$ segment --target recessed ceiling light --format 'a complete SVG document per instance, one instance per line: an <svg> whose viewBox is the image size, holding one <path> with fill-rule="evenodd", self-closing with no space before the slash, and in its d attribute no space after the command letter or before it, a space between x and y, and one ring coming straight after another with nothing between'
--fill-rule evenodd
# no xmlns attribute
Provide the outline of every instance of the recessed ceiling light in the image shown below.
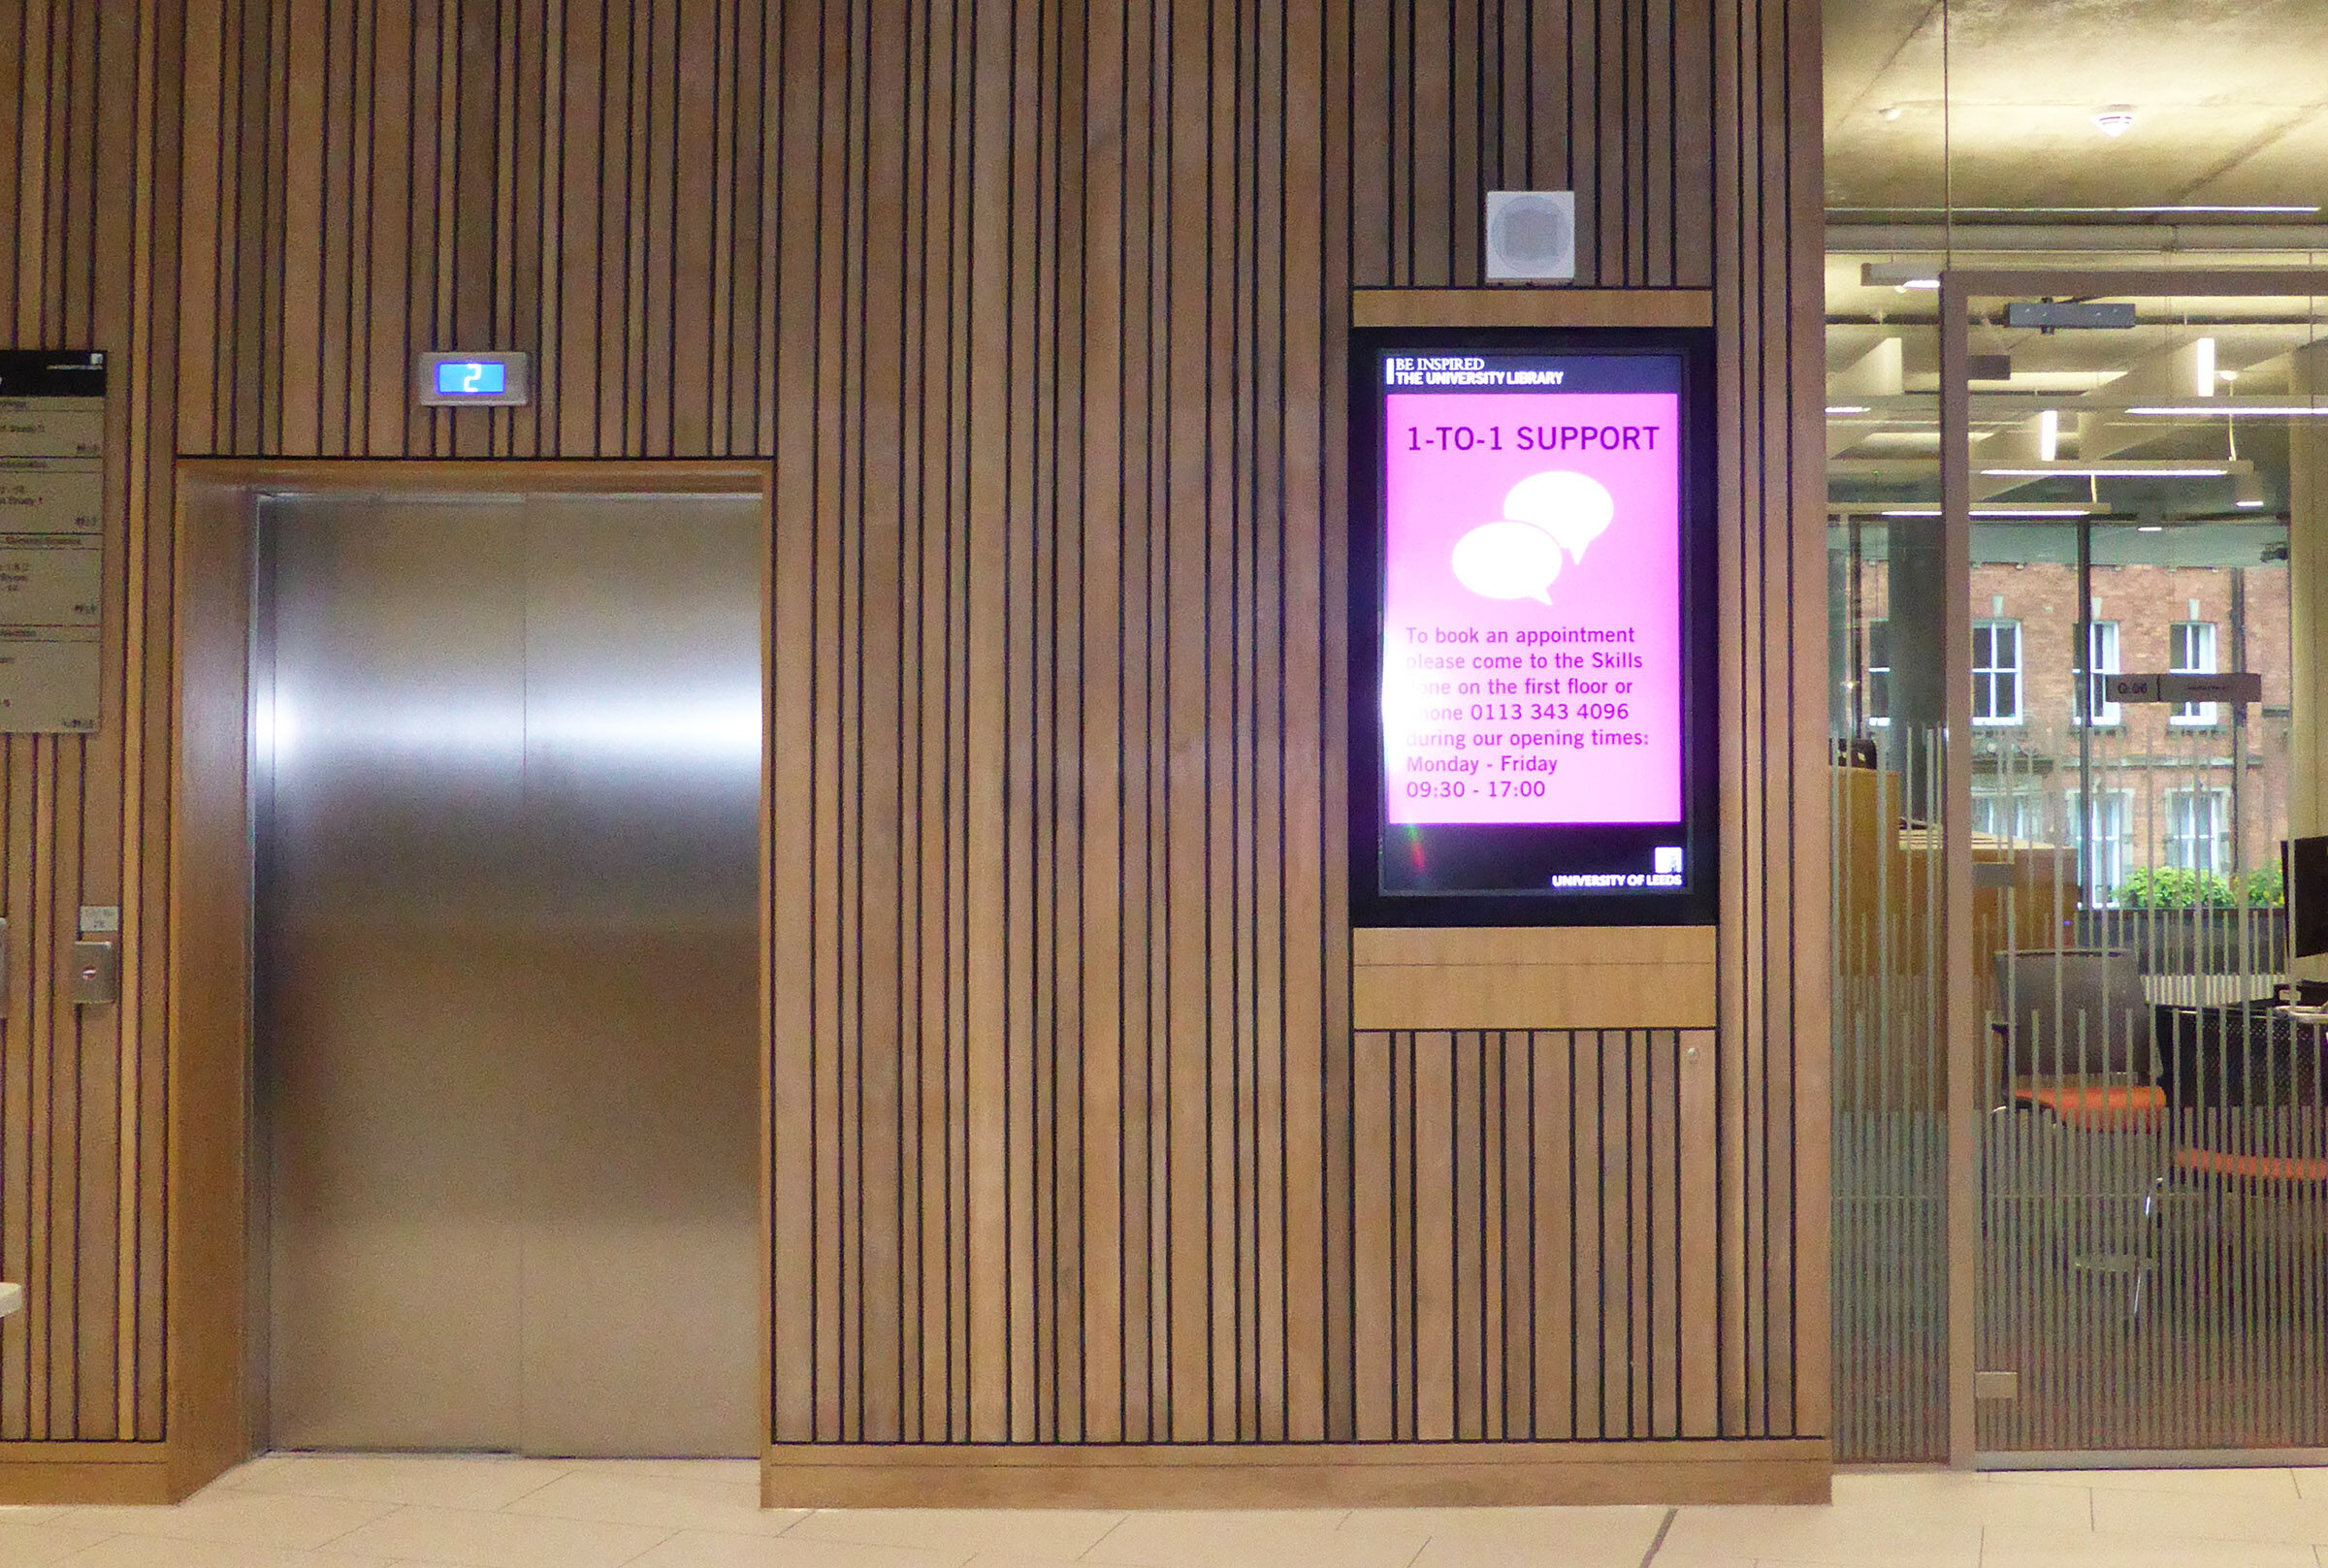
<svg viewBox="0 0 2328 1568"><path fill-rule="evenodd" d="M2135 110L2129 105L2113 105L2105 108L2092 116L2092 122L2104 135L2114 138L2120 137L2133 127L2135 120Z"/></svg>

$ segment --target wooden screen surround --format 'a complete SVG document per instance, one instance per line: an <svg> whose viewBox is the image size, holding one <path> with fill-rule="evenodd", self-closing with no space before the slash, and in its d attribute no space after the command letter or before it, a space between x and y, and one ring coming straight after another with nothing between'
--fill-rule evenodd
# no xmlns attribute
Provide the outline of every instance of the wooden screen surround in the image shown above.
<svg viewBox="0 0 2328 1568"><path fill-rule="evenodd" d="M175 552L178 459L747 460L772 470L770 1501L1466 1501L1824 1496L1827 1432L1818 7L1810 0L1418 0L1412 5L909 0L0 1L0 344L100 347L110 355L105 720L97 736L0 741L0 864L13 1002L0 1038L0 1268L32 1301L0 1328L0 1499L182 1494L241 1453L239 1234L214 1232L241 1151L202 1096L232 1084L245 1045L215 1022L240 975L214 922L233 870L181 852L223 807L199 786L233 736L180 730L178 699L221 646ZM1357 321L1497 319L1544 309L1712 320L1720 342L1723 917L1708 932L1559 952L1409 946L1348 929L1343 841L1345 331ZM1577 289L1481 288L1481 194L1536 186L1577 191ZM413 352L478 345L533 352L536 401L520 410L420 411L407 391ZM118 1008L75 1011L57 999L75 905L119 904L128 981ZM1471 1010L1470 980L1381 974L1510 963L1542 973L1524 1010ZM1661 995L1614 982L1642 968L1671 972Z"/></svg>

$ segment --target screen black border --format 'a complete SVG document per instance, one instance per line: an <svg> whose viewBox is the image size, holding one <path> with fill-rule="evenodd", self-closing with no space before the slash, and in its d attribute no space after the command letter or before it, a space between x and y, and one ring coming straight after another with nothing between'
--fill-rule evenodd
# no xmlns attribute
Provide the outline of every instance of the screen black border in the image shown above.
<svg viewBox="0 0 2328 1568"><path fill-rule="evenodd" d="M1708 328L1426 328L1352 329L1349 347L1349 865L1352 923L1358 927L1710 925L1718 921L1720 886L1719 782L1717 462L1714 383L1715 334ZM1378 357L1390 352L1482 352L1535 354L1679 354L1683 368L1680 455L1683 692L1684 847L1690 884L1684 888L1574 894L1543 890L1455 893L1385 893L1379 877L1384 841L1379 688L1385 535L1380 441L1384 406ZM1485 850L1499 835L1589 835L1593 828L1518 825L1476 829Z"/></svg>

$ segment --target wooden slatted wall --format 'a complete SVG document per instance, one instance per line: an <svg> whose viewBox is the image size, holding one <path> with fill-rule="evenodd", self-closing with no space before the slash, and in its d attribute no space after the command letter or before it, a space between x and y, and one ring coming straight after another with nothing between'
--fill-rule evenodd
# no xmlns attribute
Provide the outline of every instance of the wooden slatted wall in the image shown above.
<svg viewBox="0 0 2328 1568"><path fill-rule="evenodd" d="M1821 654L1816 494L1817 35L1812 0L1150 0L1098 7L1068 0L0 0L0 337L112 351L107 722L97 738L6 742L4 863L15 974L55 966L74 902L121 902L134 984L117 1013L76 1016L39 985L7 1022L0 1269L33 1283L34 1308L0 1330L0 1439L161 1435L161 1238L172 455L768 457L776 463L774 1437L797 1441L1217 1442L1457 1436L1819 1433L1825 1421L1823 982L1817 777ZM1576 1100L1601 1119L1555 1130L1556 1083L1610 1082L1612 1049L1658 1085L1681 1036L1500 1036L1354 1035L1342 869L1342 365L1352 287L1477 284L1480 192L1549 184L1578 191L1584 284L1711 289L1722 344L1725 816L1724 1004L1707 1104ZM1622 1403L1547 1392L1521 1417L1493 1333L1429 1316L1513 1260L1445 1256L1397 1184L1439 1180L1436 1137L1477 1166L1439 1198L1511 1212L1522 1148L1607 1166L1666 1113L1704 1133L1704 1188L1626 1179L1600 1192L1600 1279L1707 1280L1703 1335L1685 1290L1621 1328L1654 1370ZM404 390L413 350L488 343L536 355L536 402L514 412L420 412ZM1527 1290L1559 1296L1540 1251Z"/></svg>
<svg viewBox="0 0 2328 1568"><path fill-rule="evenodd" d="M0 0L0 345L97 347L109 351L102 720L96 735L0 737L0 912L7 916L8 1012L0 1040L0 1276L27 1285L26 1310L0 1323L0 1442L153 1440L163 1436L163 1181L166 1131L165 954L151 937L167 907L166 827L169 713L167 515L172 450L170 367L176 304L164 264L172 227L178 48L151 4ZM123 1000L116 1008L75 1009L63 998L81 905L120 907L125 953Z"/></svg>
<svg viewBox="0 0 2328 1568"><path fill-rule="evenodd" d="M783 282L778 447L780 642L816 657L779 670L780 827L792 835L777 892L776 1435L781 1443L1216 1443L1532 1435L1786 1435L1825 1430L1824 1188L1796 1151L1824 1146L1819 806L1792 786L1823 725L1816 640L1795 640L1821 591L1815 529L1787 530L1817 459L1791 439L1816 390L1794 346L1816 344L1814 36L1806 6L1467 3L1290 9L1213 3L962 7L863 4L824 31L803 15L785 56L787 190L781 233L816 236L813 274ZM1726 692L1724 1020L1705 1113L1703 1204L1680 1227L1675 1192L1649 1186L1633 1251L1703 1284L1681 1315L1632 1322L1651 1383L1625 1407L1489 1423L1490 1341L1445 1319L1398 1193L1400 1143L1377 1137L1360 1066L1406 1051L1416 1085L1444 1084L1446 1048L1351 1033L1342 848L1342 382L1351 287L1477 285L1483 191L1573 185L1586 221L1580 284L1711 290L1722 340L1724 668L1747 673ZM1398 1300L1446 1338L1436 1357L1398 1337ZM1492 1181L1454 1200L1461 1214L1513 1196ZM1510 1126L1492 1080L1471 1113Z"/></svg>
<svg viewBox="0 0 2328 1568"><path fill-rule="evenodd" d="M1715 1031L1361 1033L1353 1064L1352 1126L1356 1168L1367 1174L1354 1197L1359 1265L1349 1306L1358 1435L1374 1441L1537 1441L1709 1436L1719 1432L1715 1269L1689 1242L1717 1234Z"/></svg>

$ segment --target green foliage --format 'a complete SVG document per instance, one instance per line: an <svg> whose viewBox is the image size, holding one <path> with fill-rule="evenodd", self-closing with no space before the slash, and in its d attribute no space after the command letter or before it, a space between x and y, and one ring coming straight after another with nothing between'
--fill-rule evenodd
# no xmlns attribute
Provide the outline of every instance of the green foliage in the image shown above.
<svg viewBox="0 0 2328 1568"><path fill-rule="evenodd" d="M2285 892L2281 869L2277 865L2253 867L2246 876L2247 903L2253 908L2280 908L2285 905Z"/></svg>
<svg viewBox="0 0 2328 1568"><path fill-rule="evenodd" d="M2179 867L2139 868L2114 890L2113 902L2121 909L2187 910L2196 908L2224 909L2235 907L2236 901L2230 884L2220 876Z"/></svg>
<svg viewBox="0 0 2328 1568"><path fill-rule="evenodd" d="M2113 891L2112 901L2118 908L2165 910L2230 909L2239 905L2233 884L2221 876L2177 867L2139 868ZM2251 868L2243 879L2246 906L2257 909L2281 908L2285 903L2282 873L2276 865Z"/></svg>

